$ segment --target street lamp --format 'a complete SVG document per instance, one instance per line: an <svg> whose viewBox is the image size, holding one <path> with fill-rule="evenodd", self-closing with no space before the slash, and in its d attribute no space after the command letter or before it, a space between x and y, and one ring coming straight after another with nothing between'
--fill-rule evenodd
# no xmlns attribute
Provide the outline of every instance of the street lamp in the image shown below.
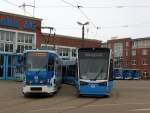
<svg viewBox="0 0 150 113"><path fill-rule="evenodd" d="M82 25L82 47L84 47L84 35L85 27L84 26L89 24L89 22L82 23L80 22L76 22L80 25Z"/></svg>

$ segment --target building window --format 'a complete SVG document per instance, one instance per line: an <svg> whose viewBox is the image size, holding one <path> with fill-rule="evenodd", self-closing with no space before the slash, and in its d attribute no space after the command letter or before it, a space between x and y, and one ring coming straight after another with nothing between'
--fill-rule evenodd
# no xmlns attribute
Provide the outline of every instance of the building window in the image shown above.
<svg viewBox="0 0 150 113"><path fill-rule="evenodd" d="M3 41L5 36L3 35L5 35L4 32L5 31L0 31L0 40Z"/></svg>
<svg viewBox="0 0 150 113"><path fill-rule="evenodd" d="M24 50L24 45L18 45L17 47L17 51L18 53L22 53Z"/></svg>
<svg viewBox="0 0 150 113"><path fill-rule="evenodd" d="M126 42L126 47L130 46L129 45L129 42Z"/></svg>
<svg viewBox="0 0 150 113"><path fill-rule="evenodd" d="M4 51L4 43L0 43L0 51Z"/></svg>
<svg viewBox="0 0 150 113"><path fill-rule="evenodd" d="M131 52L132 56L136 56L136 50L132 50L132 54Z"/></svg>
<svg viewBox="0 0 150 113"><path fill-rule="evenodd" d="M63 48L63 56L69 56L69 49L67 48Z"/></svg>
<svg viewBox="0 0 150 113"><path fill-rule="evenodd" d="M132 65L136 65L136 60L132 60L131 63Z"/></svg>
<svg viewBox="0 0 150 113"><path fill-rule="evenodd" d="M34 35L32 34L18 33L18 42L27 43L33 43Z"/></svg>
<svg viewBox="0 0 150 113"><path fill-rule="evenodd" d="M114 43L114 57L122 57L123 55L123 43Z"/></svg>
<svg viewBox="0 0 150 113"><path fill-rule="evenodd" d="M13 44L5 44L5 52L13 52Z"/></svg>
<svg viewBox="0 0 150 113"><path fill-rule="evenodd" d="M34 38L34 34L18 33L17 43L18 42L17 48L17 52L21 53L25 50L28 50L33 48L34 46L34 40L33 42Z"/></svg>
<svg viewBox="0 0 150 113"><path fill-rule="evenodd" d="M142 49L142 55L148 55L148 53L147 49Z"/></svg>
<svg viewBox="0 0 150 113"><path fill-rule="evenodd" d="M18 33L18 42L23 42L24 44L24 34L22 33Z"/></svg>
<svg viewBox="0 0 150 113"><path fill-rule="evenodd" d="M72 49L72 57L76 57L76 49Z"/></svg>
<svg viewBox="0 0 150 113"><path fill-rule="evenodd" d="M128 56L128 50L126 50L126 56Z"/></svg>
<svg viewBox="0 0 150 113"><path fill-rule="evenodd" d="M142 65L148 65L148 59L142 59Z"/></svg>
<svg viewBox="0 0 150 113"><path fill-rule="evenodd" d="M61 57L62 55L62 48L57 48L57 52Z"/></svg>
<svg viewBox="0 0 150 113"><path fill-rule="evenodd" d="M0 30L0 51L5 52L13 52L14 42L16 34L15 32L8 31Z"/></svg>

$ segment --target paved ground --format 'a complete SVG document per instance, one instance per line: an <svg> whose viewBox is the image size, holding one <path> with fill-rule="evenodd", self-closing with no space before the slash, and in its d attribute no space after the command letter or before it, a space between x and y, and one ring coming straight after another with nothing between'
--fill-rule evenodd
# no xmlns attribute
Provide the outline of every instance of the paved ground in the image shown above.
<svg viewBox="0 0 150 113"><path fill-rule="evenodd" d="M76 91L73 86L67 85L62 85L62 87L58 93L54 96L47 98L39 97L41 98L25 98L21 93L21 84L20 82L8 81L0 81L0 113L150 113L150 81L115 81L114 84L114 89L110 98L99 98L81 97L77 97L76 95Z"/></svg>

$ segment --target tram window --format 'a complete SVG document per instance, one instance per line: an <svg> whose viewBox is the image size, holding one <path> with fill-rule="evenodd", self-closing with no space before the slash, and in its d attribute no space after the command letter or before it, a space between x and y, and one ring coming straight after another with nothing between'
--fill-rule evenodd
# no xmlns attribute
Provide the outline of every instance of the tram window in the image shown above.
<svg viewBox="0 0 150 113"><path fill-rule="evenodd" d="M60 72L61 74L62 70L62 66L60 64L58 67L58 72Z"/></svg>

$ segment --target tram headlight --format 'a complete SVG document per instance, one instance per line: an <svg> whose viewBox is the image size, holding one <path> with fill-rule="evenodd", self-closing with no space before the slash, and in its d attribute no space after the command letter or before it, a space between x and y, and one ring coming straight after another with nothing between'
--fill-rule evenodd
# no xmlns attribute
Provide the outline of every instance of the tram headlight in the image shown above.
<svg viewBox="0 0 150 113"><path fill-rule="evenodd" d="M30 84L32 84L32 81L30 81Z"/></svg>
<svg viewBox="0 0 150 113"><path fill-rule="evenodd" d="M48 78L47 83L48 85L52 85L50 78L49 80Z"/></svg>
<svg viewBox="0 0 150 113"><path fill-rule="evenodd" d="M30 85L34 82L30 81L25 81L24 84L26 85Z"/></svg>
<svg viewBox="0 0 150 113"><path fill-rule="evenodd" d="M43 80L40 80L40 84L44 83Z"/></svg>

